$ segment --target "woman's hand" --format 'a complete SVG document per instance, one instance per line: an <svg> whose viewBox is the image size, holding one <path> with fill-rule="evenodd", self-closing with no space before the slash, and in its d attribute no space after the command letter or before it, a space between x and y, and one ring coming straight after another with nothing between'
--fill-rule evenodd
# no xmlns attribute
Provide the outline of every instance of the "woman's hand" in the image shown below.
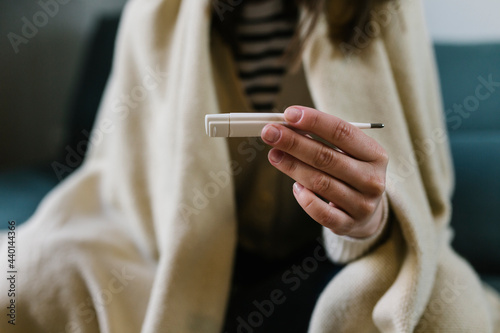
<svg viewBox="0 0 500 333"><path fill-rule="evenodd" d="M341 119L311 108L295 106L285 110L285 118L288 124L298 130L313 134L341 149L344 153L338 151L318 141L297 133L291 129L279 124L269 124L262 130L262 140L273 147L268 156L270 163L279 170L295 180L293 191L296 199L309 216L338 235L345 235L356 238L368 237L375 233L382 221L382 206L381 201L385 188L386 173L388 158L386 151L373 139L368 136L361 130Z"/></svg>

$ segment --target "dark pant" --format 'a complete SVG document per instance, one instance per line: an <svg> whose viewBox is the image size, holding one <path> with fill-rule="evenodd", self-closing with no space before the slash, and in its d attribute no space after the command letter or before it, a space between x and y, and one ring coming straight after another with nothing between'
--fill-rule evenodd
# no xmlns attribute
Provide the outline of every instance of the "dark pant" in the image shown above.
<svg viewBox="0 0 500 333"><path fill-rule="evenodd" d="M322 245L317 242L306 247L297 253L284 259L274 260L268 260L238 249L236 256L232 288L223 332L231 333L284 332L291 333L295 332L302 333L307 332L309 321L315 304L321 292L334 275L341 270L342 266L332 264L326 257Z"/></svg>

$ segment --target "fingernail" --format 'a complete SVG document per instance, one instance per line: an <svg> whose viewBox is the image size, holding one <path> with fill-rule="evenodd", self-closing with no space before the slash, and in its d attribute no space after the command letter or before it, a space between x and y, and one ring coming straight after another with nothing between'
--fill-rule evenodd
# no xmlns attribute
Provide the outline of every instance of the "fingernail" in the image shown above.
<svg viewBox="0 0 500 333"><path fill-rule="evenodd" d="M294 123L298 122L302 117L302 110L292 107L286 110L284 114L285 118L285 120L289 122Z"/></svg>
<svg viewBox="0 0 500 333"><path fill-rule="evenodd" d="M281 151L277 149L272 149L269 153L269 159L274 163L279 163L283 159L284 153Z"/></svg>
<svg viewBox="0 0 500 333"><path fill-rule="evenodd" d="M275 127L271 125L267 125L263 130L262 135L263 139L271 143L277 142L280 136L280 131Z"/></svg>
<svg viewBox="0 0 500 333"><path fill-rule="evenodd" d="M304 186L297 182L295 182L293 186L293 188L294 192L298 194L299 193L303 190Z"/></svg>

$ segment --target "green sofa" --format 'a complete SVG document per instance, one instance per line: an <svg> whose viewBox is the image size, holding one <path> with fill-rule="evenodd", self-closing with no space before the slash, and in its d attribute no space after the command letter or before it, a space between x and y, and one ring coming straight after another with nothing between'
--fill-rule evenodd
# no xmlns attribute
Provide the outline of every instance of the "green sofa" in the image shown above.
<svg viewBox="0 0 500 333"><path fill-rule="evenodd" d="M456 185L453 201L452 225L455 232L453 243L454 248L471 263L486 281L500 290L500 79L500 43L494 44L448 45L442 44L435 47L446 117L455 167Z"/></svg>

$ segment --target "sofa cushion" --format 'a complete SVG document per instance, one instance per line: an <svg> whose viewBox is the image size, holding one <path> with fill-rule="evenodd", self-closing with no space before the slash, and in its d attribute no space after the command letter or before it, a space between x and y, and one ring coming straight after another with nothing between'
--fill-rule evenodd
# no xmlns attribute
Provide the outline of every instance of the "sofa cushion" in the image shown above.
<svg viewBox="0 0 500 333"><path fill-rule="evenodd" d="M500 43L496 44L480 44L460 45L440 44L435 46L436 56L441 84L446 121L448 126L456 176L456 187L453 199L453 212L451 224L455 231L454 248L469 261L481 274L500 274L500 189L500 179L498 170L500 165Z"/></svg>
<svg viewBox="0 0 500 333"><path fill-rule="evenodd" d="M48 168L34 167L0 172L0 229L6 229L8 220L14 220L19 225L24 222L32 215L43 198L58 182L58 180L54 172Z"/></svg>
<svg viewBox="0 0 500 333"><path fill-rule="evenodd" d="M438 68L447 123L450 135L467 130L500 130L500 43L495 44L468 44L464 45L442 44L435 45L435 50Z"/></svg>
<svg viewBox="0 0 500 333"><path fill-rule="evenodd" d="M451 142L456 173L456 188L453 200L453 208L452 225L455 230L455 238L453 244L457 251L470 261L476 269L483 273L493 273L500 274L500 179L499 175L500 157L500 132L489 132L483 131L479 133L469 132L458 135L454 135Z"/></svg>

